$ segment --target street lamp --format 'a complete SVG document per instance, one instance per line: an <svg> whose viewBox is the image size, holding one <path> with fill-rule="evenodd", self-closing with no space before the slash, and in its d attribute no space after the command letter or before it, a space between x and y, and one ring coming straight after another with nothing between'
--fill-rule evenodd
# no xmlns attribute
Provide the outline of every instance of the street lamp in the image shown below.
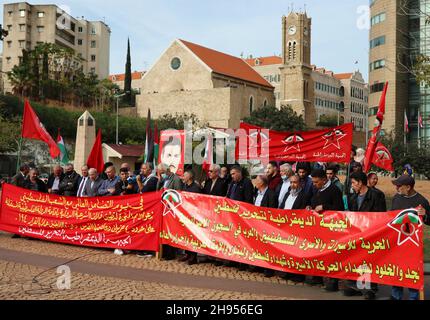
<svg viewBox="0 0 430 320"><path fill-rule="evenodd" d="M116 98L116 107L117 105L116 114L116 145L119 145L119 99L124 96L128 94L126 93L122 93L124 94L116 95L113 97Z"/></svg>

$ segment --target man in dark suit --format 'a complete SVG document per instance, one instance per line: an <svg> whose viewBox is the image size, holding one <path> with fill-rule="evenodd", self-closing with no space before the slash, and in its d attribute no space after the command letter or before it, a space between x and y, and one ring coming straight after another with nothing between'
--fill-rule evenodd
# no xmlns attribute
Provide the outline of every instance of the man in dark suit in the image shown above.
<svg viewBox="0 0 430 320"><path fill-rule="evenodd" d="M28 174L29 174L30 168L27 164L25 164L20 166L20 172L12 178L11 184L21 188L24 188L25 180L26 179Z"/></svg>
<svg viewBox="0 0 430 320"><path fill-rule="evenodd" d="M283 198L282 202L279 207L279 209L292 210L297 210L306 209L310 204L310 199L309 197L300 186L300 178L297 174L290 177L290 188Z"/></svg>
<svg viewBox="0 0 430 320"><path fill-rule="evenodd" d="M62 195L70 197L76 197L78 192L80 175L74 170L74 168L73 164L67 164L65 168L65 175L63 179L60 184L59 189L60 195Z"/></svg>
<svg viewBox="0 0 430 320"><path fill-rule="evenodd" d="M253 204L254 188L253 184L249 178L243 177L242 168L239 166L234 166L231 170L232 181L228 188L227 197L229 199L248 203Z"/></svg>
<svg viewBox="0 0 430 320"><path fill-rule="evenodd" d="M39 178L39 171L36 169L31 169L24 183L24 188L34 191L45 193L47 193L47 187L45 183L40 179Z"/></svg>
<svg viewBox="0 0 430 320"><path fill-rule="evenodd" d="M257 191L254 202L254 205L258 207L271 208L278 208L278 200L275 191L269 188L269 177L265 175L258 175L255 181L255 184ZM275 273L273 269L263 269L264 276L267 278L273 277ZM249 270L254 271L261 269L262 268L258 268L251 266Z"/></svg>
<svg viewBox="0 0 430 320"><path fill-rule="evenodd" d="M225 180L220 178L220 171L221 169L219 165L214 164L210 166L209 173L209 179L205 181L204 186L202 189L203 194L216 196L225 197L227 192L227 185Z"/></svg>
<svg viewBox="0 0 430 320"><path fill-rule="evenodd" d="M98 191L103 183L103 179L99 176L97 170L93 168L89 170L89 179L86 184L83 193L83 197L94 197L98 196Z"/></svg>
<svg viewBox="0 0 430 320"><path fill-rule="evenodd" d="M310 201L309 195L305 193L300 184L300 178L297 174L290 177L290 187L288 191L285 195L279 208L287 210L299 210L306 209L308 205L309 207ZM293 282L295 284L302 283L306 280L306 276L297 274L286 273L282 276L285 280Z"/></svg>
<svg viewBox="0 0 430 320"><path fill-rule="evenodd" d="M157 189L158 179L153 172L153 165L150 163L144 163L146 164L142 164L140 174L136 178L137 183L140 194L141 193L155 192Z"/></svg>
<svg viewBox="0 0 430 320"><path fill-rule="evenodd" d="M312 196L311 203L308 209L316 211L318 214L328 210L335 211L345 211L342 192L328 179L325 170L319 169L313 171L311 175L312 177L313 185L316 191ZM326 278L325 290L329 292L335 292L339 291L338 280L333 278ZM306 283L311 286L318 285L324 285L323 277L313 277Z"/></svg>
<svg viewBox="0 0 430 320"><path fill-rule="evenodd" d="M84 165L81 169L81 175L78 180L78 186L77 197L83 197L83 192L87 183L89 180L89 169L87 165Z"/></svg>
<svg viewBox="0 0 430 320"><path fill-rule="evenodd" d="M51 174L48 180L47 186L48 188L48 193L53 194L59 194L59 187L65 176L63 169L60 165L55 165L53 169L53 174Z"/></svg>

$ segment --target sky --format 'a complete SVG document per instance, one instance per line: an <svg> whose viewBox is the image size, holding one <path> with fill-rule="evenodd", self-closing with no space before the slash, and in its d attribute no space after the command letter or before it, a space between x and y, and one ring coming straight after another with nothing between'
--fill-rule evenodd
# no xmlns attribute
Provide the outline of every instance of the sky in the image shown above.
<svg viewBox="0 0 430 320"><path fill-rule="evenodd" d="M66 0L57 2L51 1L29 0L30 4L55 4L59 6L67 6L75 18L83 16L88 20L103 20L111 27L110 74L124 73L125 67L127 38L131 37L132 71L148 70L175 39L179 38L235 56L257 56L280 55L282 46L281 17L289 13L293 7L295 11L305 10L312 19L312 64L340 73L360 70L366 80L368 76L368 58L369 46L367 20L368 0L309 0L305 1L263 0L141 0ZM0 6L0 16L3 17L3 6ZM1 0L0 3L19 2Z"/></svg>

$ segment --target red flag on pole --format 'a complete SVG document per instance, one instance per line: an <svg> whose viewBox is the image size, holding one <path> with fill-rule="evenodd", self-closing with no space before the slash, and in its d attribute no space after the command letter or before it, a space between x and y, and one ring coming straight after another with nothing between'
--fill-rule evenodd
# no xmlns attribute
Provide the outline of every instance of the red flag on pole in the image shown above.
<svg viewBox="0 0 430 320"><path fill-rule="evenodd" d="M393 163L394 161L392 156L388 149L380 142L378 142L375 151L372 161L374 165L387 171L394 171Z"/></svg>
<svg viewBox="0 0 430 320"><path fill-rule="evenodd" d="M377 145L377 140L382 127L383 122L385 113L386 105L386 96L388 88L388 81L384 87L382 95L380 99L379 107L375 123L375 127L373 131L372 135L368 143L367 149L365 155L363 172L368 173L369 172L372 164L372 162Z"/></svg>
<svg viewBox="0 0 430 320"><path fill-rule="evenodd" d="M89 168L93 168L97 169L98 173L103 173L104 168L104 164L102 148L102 132L100 128L94 144L94 145L90 154L87 161L87 165Z"/></svg>
<svg viewBox="0 0 430 320"><path fill-rule="evenodd" d="M49 134L41 122L32 108L28 100L25 100L23 119L22 128L22 138L32 139L42 141L48 145L51 158L56 159L60 154L60 150L54 140Z"/></svg>

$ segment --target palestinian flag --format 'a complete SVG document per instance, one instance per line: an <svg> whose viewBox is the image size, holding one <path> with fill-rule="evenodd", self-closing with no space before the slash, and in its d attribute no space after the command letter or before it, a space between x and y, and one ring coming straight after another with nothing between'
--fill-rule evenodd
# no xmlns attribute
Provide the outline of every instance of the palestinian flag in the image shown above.
<svg viewBox="0 0 430 320"><path fill-rule="evenodd" d="M157 123L155 123L153 136L154 148L153 146L154 154L154 168L156 168L158 164L159 156L159 148L160 140L159 136L158 127Z"/></svg>
<svg viewBox="0 0 430 320"><path fill-rule="evenodd" d="M64 164L65 165L69 163L70 162L69 159L66 147L64 141L64 140L60 134L60 130L58 130L57 143L57 145L60 150L60 154L59 159L60 163Z"/></svg>

